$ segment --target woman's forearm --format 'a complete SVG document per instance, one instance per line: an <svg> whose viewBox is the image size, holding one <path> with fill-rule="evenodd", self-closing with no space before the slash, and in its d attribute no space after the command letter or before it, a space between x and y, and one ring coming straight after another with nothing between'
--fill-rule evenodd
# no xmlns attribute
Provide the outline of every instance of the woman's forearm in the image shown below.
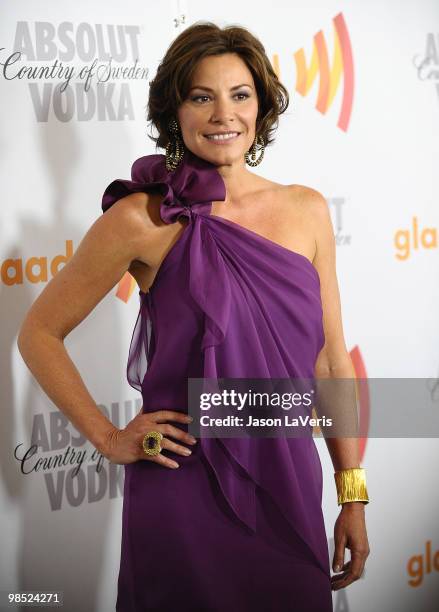
<svg viewBox="0 0 439 612"><path fill-rule="evenodd" d="M336 365L326 365L316 370L317 383L319 390L320 398L317 408L322 410L324 415L332 417L335 432L347 432L345 436L341 435L331 437L331 428L327 429L329 435L325 435L325 442L335 471L356 467L360 467L359 440L355 434L358 430L357 401L355 379L355 372L349 355L347 354L345 359Z"/></svg>
<svg viewBox="0 0 439 612"><path fill-rule="evenodd" d="M324 399L321 403L329 410L338 431L343 431L345 427L351 434L357 430L357 409L355 381L355 374L350 357L346 356L345 360L339 366L316 371L316 375L323 379L320 384L323 391ZM325 435L325 442L332 461L334 471L360 467L359 437L346 437ZM364 502L354 502L343 503L343 511L355 512L359 510L364 513Z"/></svg>
<svg viewBox="0 0 439 612"><path fill-rule="evenodd" d="M89 440L97 450L103 453L109 436L115 428L109 419L100 411L85 385L75 365L71 359L61 339L49 334L44 330L35 326L31 329L24 324L20 331L17 343L20 353L27 366L45 393L81 434Z"/></svg>
<svg viewBox="0 0 439 612"><path fill-rule="evenodd" d="M359 449L358 438L334 438L326 437L325 440L333 465L335 471L351 468L360 467L359 456Z"/></svg>

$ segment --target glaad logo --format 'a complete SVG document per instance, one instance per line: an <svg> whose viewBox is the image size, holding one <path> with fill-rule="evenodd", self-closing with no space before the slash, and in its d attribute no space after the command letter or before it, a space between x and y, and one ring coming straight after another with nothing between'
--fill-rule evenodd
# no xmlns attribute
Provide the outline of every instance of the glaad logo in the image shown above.
<svg viewBox="0 0 439 612"><path fill-rule="evenodd" d="M394 239L394 245L397 251L395 257L400 260L407 260L411 254L412 250L417 250L421 248L426 250L438 248L437 228L429 227L419 228L418 219L415 215L412 219L412 227L409 229L400 229L395 232Z"/></svg>
<svg viewBox="0 0 439 612"><path fill-rule="evenodd" d="M35 22L19 21L16 28L12 52L0 63L3 78L8 81L17 79L27 81L37 121L48 122L50 109L59 121L67 122L73 119L77 121L88 121L92 119L118 121L135 118L128 82L117 84L111 81L147 79L149 70L138 65L140 27L136 25L110 25L64 22L56 26L49 22ZM68 64L78 59L83 65L79 66ZM123 62L131 62L120 66L114 64ZM5 50L3 46L0 50L2 58Z"/></svg>
<svg viewBox="0 0 439 612"><path fill-rule="evenodd" d="M326 114L332 103L339 87L341 78L343 75L343 92L341 106L337 126L344 131L348 129L353 103L354 79L354 70L352 50L348 31L342 12L333 17L334 34L332 67L330 66L328 48L323 32L320 30L314 35L313 40L312 54L309 66L307 66L305 52L302 48L294 53L296 68L296 91L303 96L307 96L317 76L319 76L319 86L315 108L322 114ZM273 64L275 70L280 78L279 61L278 56L275 55Z"/></svg>
<svg viewBox="0 0 439 612"><path fill-rule="evenodd" d="M435 551L432 551L431 540L425 541L425 554L417 554L409 558L407 564L408 584L413 587L417 587L423 584L424 574L430 574L433 570L439 573L439 549Z"/></svg>
<svg viewBox="0 0 439 612"><path fill-rule="evenodd" d="M416 54L413 58L413 64L416 69L417 75L419 80L424 81L434 82L436 87L437 96L439 97L439 34L428 33L426 39L425 51L424 54Z"/></svg>
<svg viewBox="0 0 439 612"><path fill-rule="evenodd" d="M33 256L25 260L21 258L14 259L10 258L3 261L0 265L0 276L2 283L8 286L21 285L27 281L31 283L44 283L48 282L49 278L55 276L61 265L65 265L73 256L73 240L65 240L65 254L59 254L55 256L50 260L47 256Z"/></svg>

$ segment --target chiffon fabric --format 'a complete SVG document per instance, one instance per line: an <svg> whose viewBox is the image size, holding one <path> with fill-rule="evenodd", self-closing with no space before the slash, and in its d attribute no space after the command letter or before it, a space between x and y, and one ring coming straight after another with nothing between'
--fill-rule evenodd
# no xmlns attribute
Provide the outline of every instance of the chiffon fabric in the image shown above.
<svg viewBox="0 0 439 612"><path fill-rule="evenodd" d="M300 437L199 438L189 458L163 450L181 465L173 470L144 459L125 466L121 553L116 610L120 612L267 612L328 612L332 610L329 557L322 508L322 469L312 434ZM140 306L130 345L127 368L128 383L142 394L144 413L165 409L188 412L188 378L313 378L316 358L324 343L319 274L309 259L230 220L211 214L212 202L226 200L225 182L214 165L187 150L176 171L167 172L164 155L156 154L139 157L131 167L131 180L116 179L106 188L102 200L103 213L122 197L135 192L161 193L160 216L165 224L183 221L181 233L166 255L147 294L139 290ZM187 431L187 426L170 422Z"/></svg>

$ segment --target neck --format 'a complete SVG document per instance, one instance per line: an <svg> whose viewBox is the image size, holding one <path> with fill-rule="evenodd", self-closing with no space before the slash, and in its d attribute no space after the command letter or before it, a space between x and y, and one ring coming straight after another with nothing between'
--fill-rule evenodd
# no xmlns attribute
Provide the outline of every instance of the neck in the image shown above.
<svg viewBox="0 0 439 612"><path fill-rule="evenodd" d="M240 161L231 164L217 165L216 167L224 182L226 189L226 199L224 203L230 210L230 205L234 202L239 202L244 194L248 193L250 189L250 185L254 180L255 177L253 173L246 169L245 162L241 163Z"/></svg>

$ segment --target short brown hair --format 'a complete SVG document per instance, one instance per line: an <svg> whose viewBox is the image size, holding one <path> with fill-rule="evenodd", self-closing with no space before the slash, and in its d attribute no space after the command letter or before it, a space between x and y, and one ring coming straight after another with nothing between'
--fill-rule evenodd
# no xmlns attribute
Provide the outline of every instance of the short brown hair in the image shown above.
<svg viewBox="0 0 439 612"><path fill-rule="evenodd" d="M158 130L158 137L148 135L156 144L156 148L165 148L171 138L168 126L170 120L176 117L177 110L188 95L192 76L198 62L204 57L229 53L235 53L240 56L251 72L255 83L258 99L258 114L256 122L256 134L263 137L266 146L274 141L273 134L278 126L278 117L287 109L289 102L288 91L279 80L271 65L261 42L245 28L233 25L222 28L211 22L197 22L186 29L173 41L159 65L156 75L150 83L149 99L147 106L147 120Z"/></svg>

